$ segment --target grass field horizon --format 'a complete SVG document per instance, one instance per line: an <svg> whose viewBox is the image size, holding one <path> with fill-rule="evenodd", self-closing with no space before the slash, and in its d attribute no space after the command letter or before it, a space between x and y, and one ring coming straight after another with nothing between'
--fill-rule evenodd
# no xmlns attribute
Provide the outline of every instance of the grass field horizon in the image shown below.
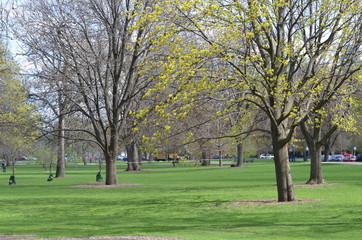
<svg viewBox="0 0 362 240"><path fill-rule="evenodd" d="M8 186L11 169L6 173L0 173L0 202L1 206L0 217L0 235L34 235L39 238L60 238L98 236L143 236L172 237L180 239L355 239L360 239L362 220L362 166L323 164L324 177L329 184L320 186L308 186L301 184L309 180L309 164L302 163L292 164L292 175L297 199L320 199L320 201L284 204L247 204L235 205L232 201L263 200L277 200L274 165L269 163L249 163L243 168L216 167L188 167L187 164L174 168L171 163L143 163L142 172L124 172L125 164L121 162L118 167L119 172L118 176L120 184L138 184L133 186L116 188L107 188L73 187L77 185L96 184L95 180L98 169L95 165L69 165L66 170L66 177L47 182L49 172L42 169L40 165L18 165L16 171L16 186Z"/></svg>

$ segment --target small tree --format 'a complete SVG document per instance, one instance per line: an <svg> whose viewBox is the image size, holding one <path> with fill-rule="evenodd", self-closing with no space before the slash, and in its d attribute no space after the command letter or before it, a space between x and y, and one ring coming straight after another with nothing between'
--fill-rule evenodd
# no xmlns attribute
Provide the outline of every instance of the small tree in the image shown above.
<svg viewBox="0 0 362 240"><path fill-rule="evenodd" d="M11 182L15 183L15 166L16 162L21 155L28 153L38 133L36 126L38 120L37 117L38 116L34 106L28 103L27 102L27 93L17 76L18 73L16 64L10 60L9 56L5 50L0 46L0 91L1 95L0 102L0 143L3 149L3 153L6 157L8 162L13 166L13 173Z"/></svg>
<svg viewBox="0 0 362 240"><path fill-rule="evenodd" d="M322 147L325 147L325 160L328 159L331 136L339 129L349 132L356 132L356 118L358 114L357 107L358 103L355 102L352 97L354 93L345 94L338 93L335 98L336 100L329 103L326 108L311 115L309 121L305 122L301 124L301 130L304 136L311 155L311 166L310 177L306 184L321 184L325 182L322 172L322 158L321 160Z"/></svg>
<svg viewBox="0 0 362 240"><path fill-rule="evenodd" d="M53 179L53 168L57 161L57 144L51 139L47 139L43 138L36 143L33 151L32 152L33 156L36 157L37 161L42 164L43 167L45 171L49 170L49 174L48 181L52 181Z"/></svg>

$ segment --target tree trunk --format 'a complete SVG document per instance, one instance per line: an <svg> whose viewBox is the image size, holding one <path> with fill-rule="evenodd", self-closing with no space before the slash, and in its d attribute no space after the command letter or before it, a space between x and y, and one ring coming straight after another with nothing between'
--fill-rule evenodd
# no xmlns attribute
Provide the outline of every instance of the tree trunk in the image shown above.
<svg viewBox="0 0 362 240"><path fill-rule="evenodd" d="M138 158L137 156L139 167L138 166L139 170L140 170L140 169L143 164L143 160L141 159L143 159L143 155L141 150L139 150L141 149L137 147Z"/></svg>
<svg viewBox="0 0 362 240"><path fill-rule="evenodd" d="M109 142L109 146L104 153L106 165L106 185L117 185L118 183L117 171L116 162L116 157L118 153L119 135L117 132L117 127L112 127L111 129L111 133Z"/></svg>
<svg viewBox="0 0 362 240"><path fill-rule="evenodd" d="M242 167L243 165L243 144L240 142L238 142L237 145L237 160L236 167Z"/></svg>
<svg viewBox="0 0 362 240"><path fill-rule="evenodd" d="M302 124L301 126L301 130L306 140L309 150L311 157L310 179L305 183L310 184L321 184L326 182L323 178L322 173L321 148L322 150L321 137L321 128L320 126L321 118L320 114L315 117L314 124L312 132L308 130L306 123Z"/></svg>
<svg viewBox="0 0 362 240"><path fill-rule="evenodd" d="M205 151L202 151L201 162L201 166L210 166L210 161L208 158L207 160L206 153Z"/></svg>
<svg viewBox="0 0 362 240"><path fill-rule="evenodd" d="M113 152L109 154L105 154L106 168L106 185L117 185L118 183L117 173L116 162L116 154L114 154Z"/></svg>
<svg viewBox="0 0 362 240"><path fill-rule="evenodd" d="M281 202L294 201L295 199L294 189L292 181L291 172L288 154L288 146L286 142L285 143L286 137L286 130L282 126L276 127L272 125L271 132L272 130L272 141L274 157L275 168L276 176L277 187L278 197L278 201Z"/></svg>
<svg viewBox="0 0 362 240"><path fill-rule="evenodd" d="M87 163L87 157L82 157L83 162L83 166L84 164L86 167Z"/></svg>
<svg viewBox="0 0 362 240"><path fill-rule="evenodd" d="M131 162L133 161L134 155L134 149L133 144L128 145L126 146L127 158L127 167L126 171L130 171L132 170L132 166Z"/></svg>
<svg viewBox="0 0 362 240"><path fill-rule="evenodd" d="M308 161L308 152L309 151L305 150L303 152L303 161L306 162Z"/></svg>
<svg viewBox="0 0 362 240"><path fill-rule="evenodd" d="M140 158L139 154L138 147L135 143L134 146L134 155L132 163L132 170L135 171L140 171L140 167L141 163L140 162Z"/></svg>
<svg viewBox="0 0 362 240"><path fill-rule="evenodd" d="M177 160L175 159L172 160L173 167L176 167L177 165Z"/></svg>
<svg viewBox="0 0 362 240"><path fill-rule="evenodd" d="M64 178L65 176L65 148L64 129L64 117L61 113L58 118L59 122L58 127L58 152L56 169L56 173L55 177L58 178Z"/></svg>
<svg viewBox="0 0 362 240"><path fill-rule="evenodd" d="M136 144L135 143L131 143L127 148L127 163L128 163L126 171L140 171L139 157L138 152L138 148Z"/></svg>
<svg viewBox="0 0 362 240"><path fill-rule="evenodd" d="M330 158L329 160L330 150L330 141L327 140L324 145L324 160L325 162L329 162Z"/></svg>
<svg viewBox="0 0 362 240"><path fill-rule="evenodd" d="M221 156L222 152L220 150L219 153L219 166L222 167L223 166L222 159L222 154Z"/></svg>
<svg viewBox="0 0 362 240"><path fill-rule="evenodd" d="M310 175L310 179L305 183L308 184L320 184L325 183L325 180L323 179L322 172L321 152L321 146L315 143L313 144L317 146L310 146L311 162Z"/></svg>

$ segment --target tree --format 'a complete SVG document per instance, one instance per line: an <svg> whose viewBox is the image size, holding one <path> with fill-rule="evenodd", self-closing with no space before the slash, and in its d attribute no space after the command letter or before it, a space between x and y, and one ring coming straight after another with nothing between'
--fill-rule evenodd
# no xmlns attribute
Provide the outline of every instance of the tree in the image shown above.
<svg viewBox="0 0 362 240"><path fill-rule="evenodd" d="M162 64L161 79L167 79L164 83L178 81L184 91L182 95L190 98L192 93L202 92L194 86L202 86L201 90L208 89L210 93L227 85L245 94L235 102L247 101L261 109L269 119L271 132L278 194L278 201L291 201L296 200L288 157L288 144L298 126L307 120L310 114L320 111L338 92L358 81L361 67L361 51L360 47L362 36L360 32L361 12L361 3L355 0L327 1L283 1L279 0L271 1L225 1L209 0L207 1L163 1L167 6L161 16L165 16L164 21L171 25L169 34L159 39L159 43L163 45L167 44L172 47L169 59ZM220 68L215 72L208 71L206 63L207 60L220 63ZM180 32L198 37L193 41L186 41L180 36ZM193 82L188 80L193 75ZM196 76L203 76L196 80Z"/></svg>
<svg viewBox="0 0 362 240"><path fill-rule="evenodd" d="M34 147L33 151L32 149L32 154L43 167L45 171L49 168L49 174L52 175L52 173L53 167L56 162L56 157L57 153L54 146L54 142L51 140L46 139L42 139L38 140Z"/></svg>
<svg viewBox="0 0 362 240"><path fill-rule="evenodd" d="M103 1L95 0L77 1L59 0L53 1L47 0L45 1L30 1L23 10L22 19L25 33L22 37L22 41L30 49L29 53L42 59L53 58L54 49L61 63L60 67L53 66L57 74L61 75L72 88L66 95L74 106L73 111L78 111L92 125L92 130L72 129L74 131L85 131L93 137L93 141L102 149L106 164L106 185L113 185L118 183L116 165L116 159L120 142L120 134L124 126L128 126L127 120L132 109L134 99L148 86L150 80L139 75L147 66L143 65L144 60L149 53L148 48L152 44L149 34L152 22L139 16L145 12L150 11L154 1L115 0ZM50 41L45 45L37 39L48 36ZM29 42L36 44L27 44L29 39ZM48 52L43 49L50 49Z"/></svg>
<svg viewBox="0 0 362 240"><path fill-rule="evenodd" d="M55 135L58 139L57 147L58 151L55 177L59 178L63 178L65 174L65 119L68 113L72 111L69 99L75 99L77 96L70 96L68 89L70 87L66 80L67 68L63 58L61 49L57 49L55 46L57 40L45 29L39 29L30 23L24 24L25 16L19 11L27 5L13 4L12 9L13 20L8 22L13 31L12 34L22 45L27 53L21 52L23 49L18 49L18 55L24 55L27 57L26 61L27 65L34 65L23 70L22 74L27 76L24 83L29 91L29 100L38 106L39 110L43 113L43 125L40 130L42 135ZM32 16L29 15L27 20L30 20ZM64 97L67 92L68 97ZM26 27L29 25L33 27ZM28 1L26 4L30 4Z"/></svg>
<svg viewBox="0 0 362 240"><path fill-rule="evenodd" d="M311 158L310 177L306 184L321 184L325 182L322 173L322 167L321 150L323 145L338 127L335 124L329 131L322 136L322 116L319 114L317 114L311 118L313 118L313 125L310 130L308 127L308 123L306 122L301 123L301 130L305 138L308 148L310 152Z"/></svg>
<svg viewBox="0 0 362 240"><path fill-rule="evenodd" d="M2 149L2 153L6 160L13 165L13 174L14 182L15 184L14 166L19 157L29 151L38 134L36 126L38 119L38 115L34 106L34 105L27 103L27 94L26 90L17 77L18 73L18 69L15 63L10 58L7 52L0 45L0 91L1 95L0 104L0 144Z"/></svg>
<svg viewBox="0 0 362 240"><path fill-rule="evenodd" d="M330 151L332 135L339 129L350 132L356 131L355 124L356 126L356 117L357 113L356 108L353 103L354 102L352 97L353 93L343 95L339 94L334 98L339 99L332 101L321 111L317 113L311 114L309 121L303 122L301 125L301 131L305 138L311 157L311 164L310 177L306 184L320 184L325 183L322 172L322 158L321 160L322 146L324 149L325 161L328 161L328 156Z"/></svg>
<svg viewBox="0 0 362 240"><path fill-rule="evenodd" d="M50 65L50 69L44 66L38 73L34 71L33 75L38 77L35 79L29 77L27 84L31 86L29 96L31 100L39 106L45 114L43 114L43 119L44 125L41 130L43 135L55 135L57 138L57 143L56 147L58 150L55 178L61 178L65 177L65 126L66 118L71 109L69 98L65 98L65 92L67 92L67 85L62 76L55 73L54 69ZM53 64L56 62L61 65L62 63L52 58Z"/></svg>

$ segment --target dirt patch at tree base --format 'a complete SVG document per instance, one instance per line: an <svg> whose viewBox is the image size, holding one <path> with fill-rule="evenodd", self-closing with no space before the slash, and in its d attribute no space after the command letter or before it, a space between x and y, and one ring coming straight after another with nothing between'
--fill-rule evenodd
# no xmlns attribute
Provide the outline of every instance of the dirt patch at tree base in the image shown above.
<svg viewBox="0 0 362 240"><path fill-rule="evenodd" d="M325 199L297 199L293 201L284 202L280 202L276 200L254 200L236 201L226 202L224 203L229 203L237 205L257 205L282 204L291 204L308 202L321 201Z"/></svg>
<svg viewBox="0 0 362 240"><path fill-rule="evenodd" d="M144 184L121 184L113 185L97 184L84 184L80 185L74 185L71 187L86 188L119 188L128 187L137 186L141 186Z"/></svg>
<svg viewBox="0 0 362 240"><path fill-rule="evenodd" d="M325 186L332 185L336 185L340 183L329 183L325 182L323 183L317 183L319 184L315 183L312 184L308 183L295 183L294 185L296 186L300 186L313 187Z"/></svg>

